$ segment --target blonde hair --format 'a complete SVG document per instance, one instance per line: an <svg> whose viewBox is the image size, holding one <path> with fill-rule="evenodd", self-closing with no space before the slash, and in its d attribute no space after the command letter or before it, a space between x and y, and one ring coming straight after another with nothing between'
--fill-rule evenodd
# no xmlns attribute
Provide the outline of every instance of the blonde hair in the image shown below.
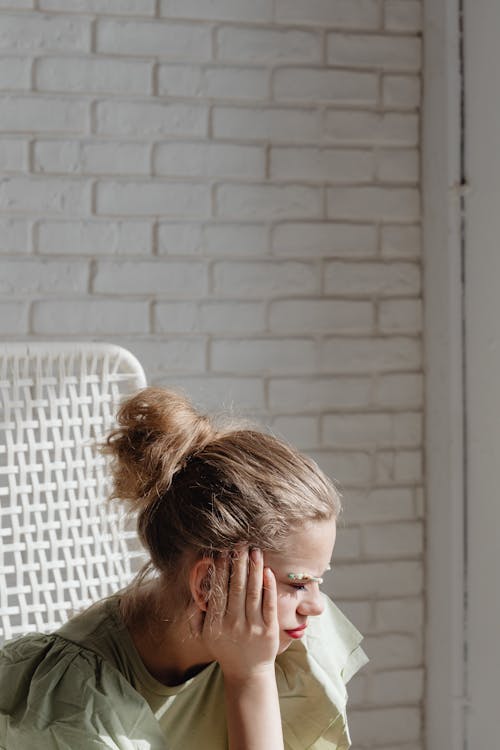
<svg viewBox="0 0 500 750"><path fill-rule="evenodd" d="M307 521L323 520L338 516L341 510L340 497L334 486L314 462L281 440L267 433L240 425L219 426L210 418L199 413L183 395L170 390L149 387L138 392L123 403L117 415L118 426L107 438L103 451L110 455L113 484L112 496L127 502L132 510L137 512L138 533L151 558L150 566L169 580L181 581L181 571L187 555L190 559L217 555L241 545L279 551L289 533Z"/></svg>

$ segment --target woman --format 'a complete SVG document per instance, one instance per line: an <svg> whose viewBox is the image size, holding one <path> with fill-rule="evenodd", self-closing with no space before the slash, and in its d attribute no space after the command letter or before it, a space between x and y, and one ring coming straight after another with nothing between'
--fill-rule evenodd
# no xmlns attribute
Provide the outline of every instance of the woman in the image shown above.
<svg viewBox="0 0 500 750"><path fill-rule="evenodd" d="M151 560L129 588L91 607L51 635L34 634L7 644L0 658L0 748L15 750L76 750L110 748L117 750L272 750L341 749L349 747L345 683L367 659L359 646L361 636L319 589L323 573L329 568L340 504L337 492L315 463L270 435L240 426L218 425L198 413L185 398L165 389L147 388L125 401L118 414L118 427L109 436L103 450L110 455L115 497L126 502L137 515L138 532Z"/></svg>

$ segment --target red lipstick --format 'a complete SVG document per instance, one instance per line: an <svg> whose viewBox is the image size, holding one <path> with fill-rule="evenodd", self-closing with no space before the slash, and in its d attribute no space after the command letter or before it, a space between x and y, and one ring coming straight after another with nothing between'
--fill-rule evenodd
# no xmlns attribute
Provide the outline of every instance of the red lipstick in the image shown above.
<svg viewBox="0 0 500 750"><path fill-rule="evenodd" d="M307 627L306 623L294 629L284 631L292 638L297 639L302 637Z"/></svg>

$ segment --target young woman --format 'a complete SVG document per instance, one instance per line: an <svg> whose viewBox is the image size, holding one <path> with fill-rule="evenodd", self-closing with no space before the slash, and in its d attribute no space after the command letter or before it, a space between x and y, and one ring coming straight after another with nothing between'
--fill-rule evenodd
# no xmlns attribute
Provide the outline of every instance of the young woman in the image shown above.
<svg viewBox="0 0 500 750"><path fill-rule="evenodd" d="M119 410L117 428L109 436L103 450L111 456L115 498L127 502L137 515L138 533L151 559L131 586L76 616L55 633L29 635L7 644L0 656L0 749L5 750L238 750L343 750L349 747L345 684L365 661L360 634L318 589L330 564L340 503L336 490L313 461L266 433L234 425L219 425L198 413L184 397L164 389L148 388L128 399Z"/></svg>

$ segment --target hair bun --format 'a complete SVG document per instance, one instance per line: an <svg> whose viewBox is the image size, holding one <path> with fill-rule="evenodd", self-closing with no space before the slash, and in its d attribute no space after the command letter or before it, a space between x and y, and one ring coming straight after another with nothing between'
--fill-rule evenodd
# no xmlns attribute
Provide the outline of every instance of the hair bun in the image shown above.
<svg viewBox="0 0 500 750"><path fill-rule="evenodd" d="M111 456L114 485L112 496L130 501L144 508L167 491L175 474L184 467L189 457L207 445L215 437L216 432L208 418L199 414L190 402L180 393L157 387L149 387L140 391L122 403L117 416L118 427L109 434L102 451Z"/></svg>

